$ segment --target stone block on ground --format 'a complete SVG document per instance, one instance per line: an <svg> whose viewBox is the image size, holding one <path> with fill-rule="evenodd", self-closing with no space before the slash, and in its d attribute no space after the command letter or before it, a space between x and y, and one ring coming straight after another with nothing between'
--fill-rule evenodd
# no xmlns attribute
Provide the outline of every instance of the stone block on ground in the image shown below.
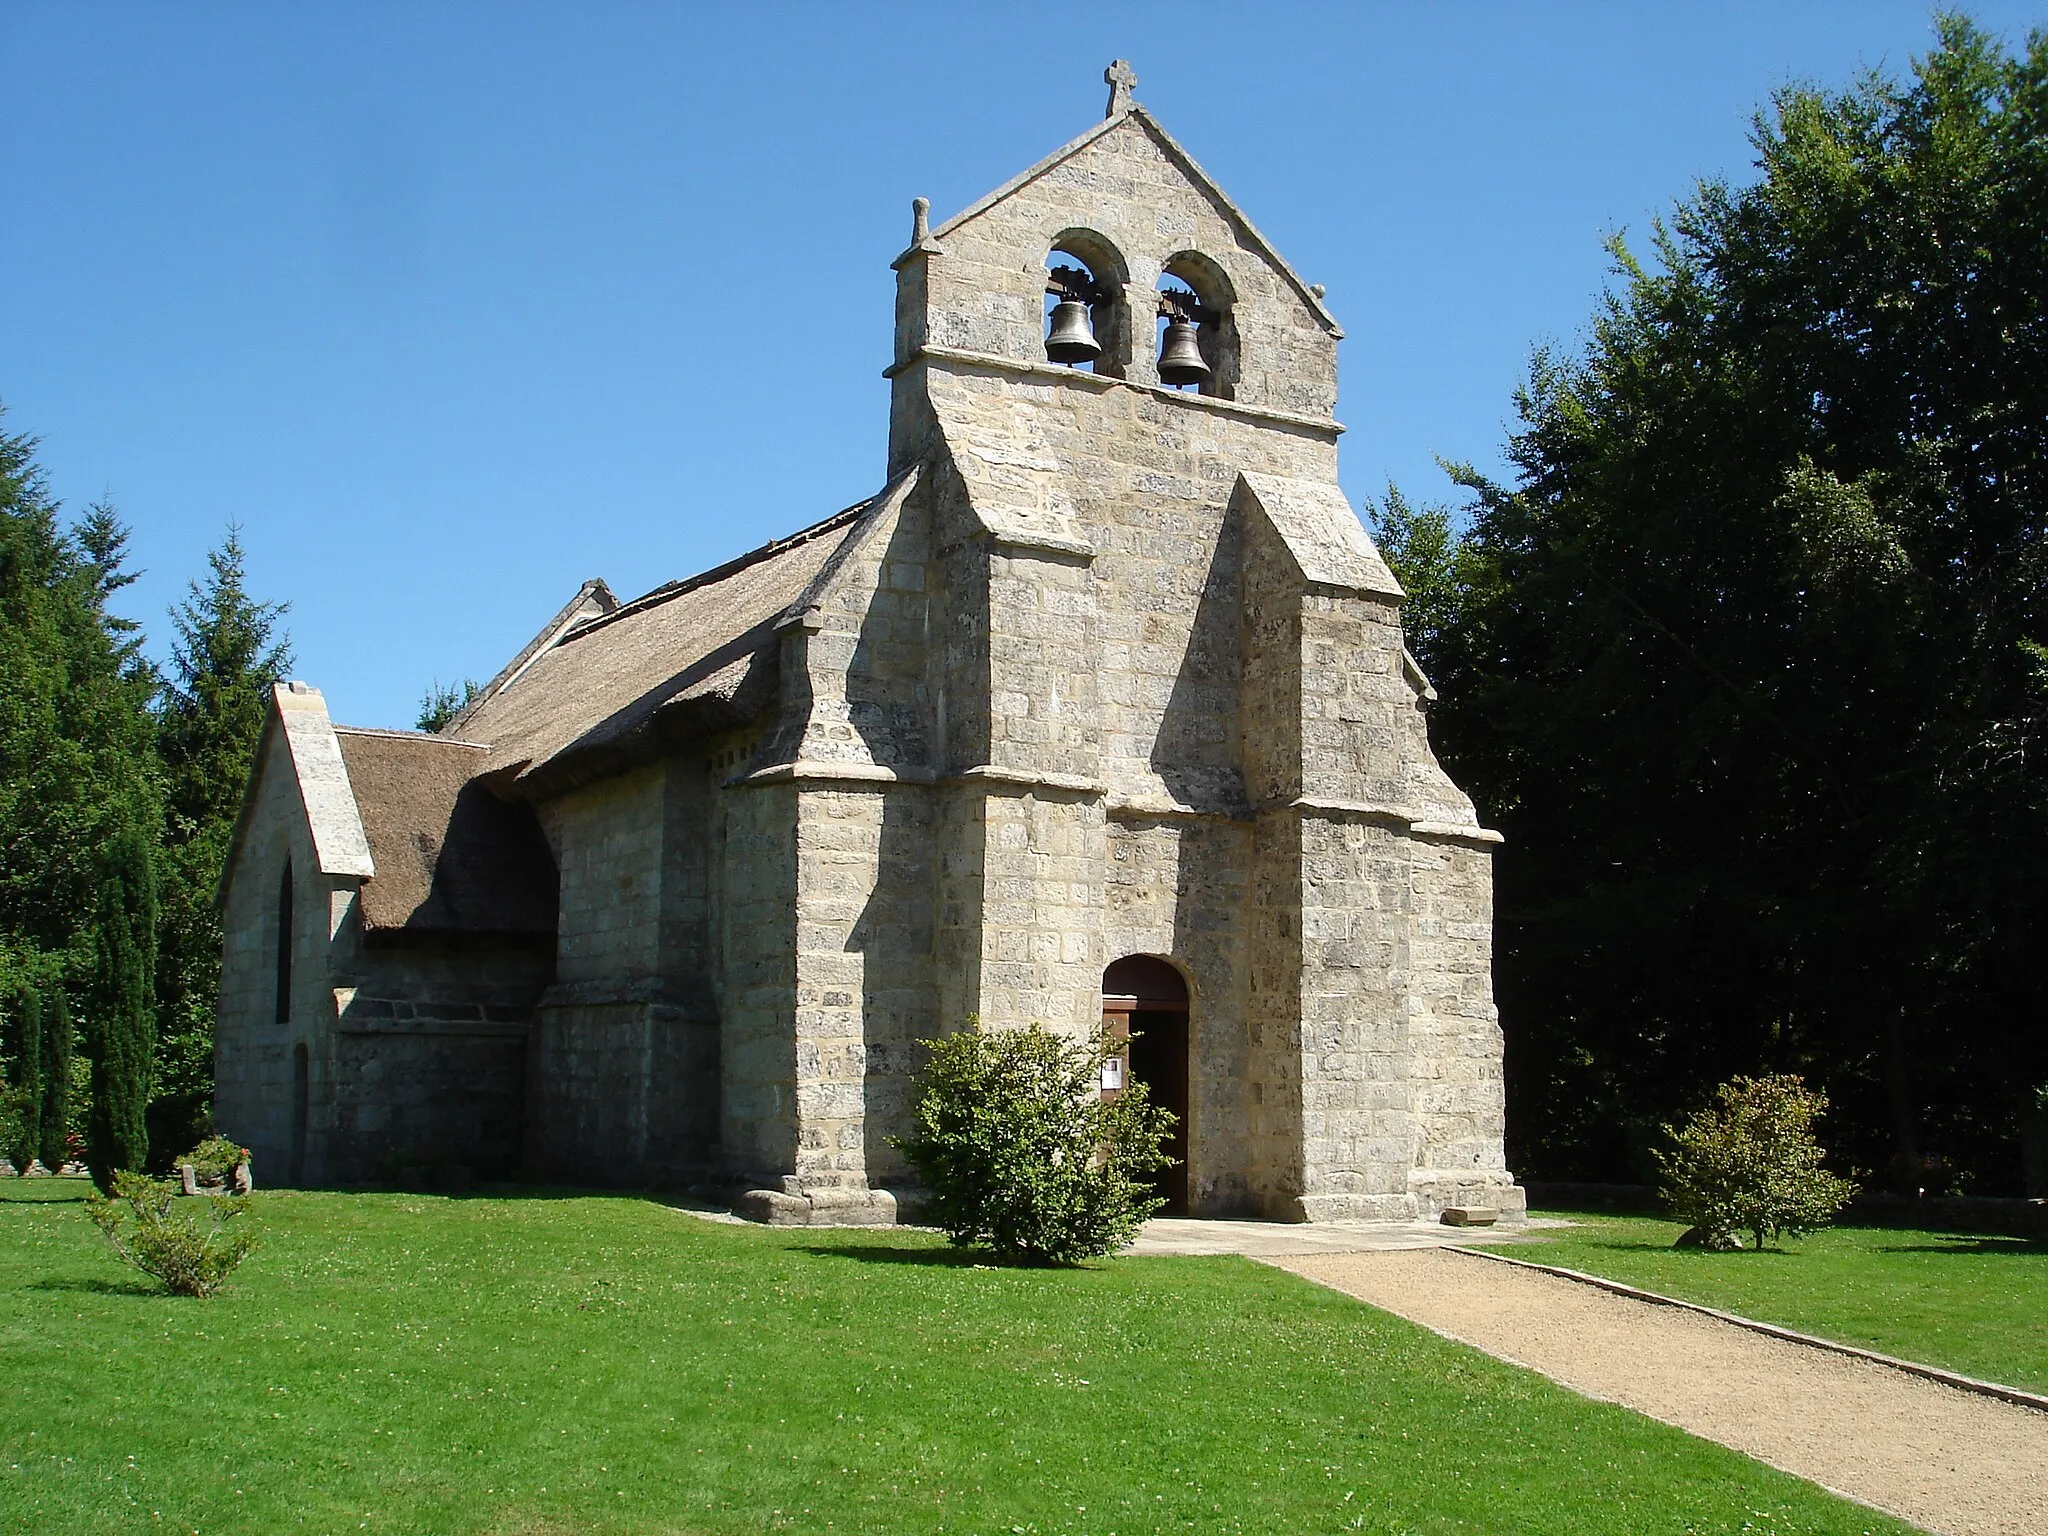
<svg viewBox="0 0 2048 1536"><path fill-rule="evenodd" d="M1486 1207L1446 1207L1441 1216L1442 1223L1454 1227L1486 1227L1494 1225L1500 1218L1500 1210Z"/></svg>

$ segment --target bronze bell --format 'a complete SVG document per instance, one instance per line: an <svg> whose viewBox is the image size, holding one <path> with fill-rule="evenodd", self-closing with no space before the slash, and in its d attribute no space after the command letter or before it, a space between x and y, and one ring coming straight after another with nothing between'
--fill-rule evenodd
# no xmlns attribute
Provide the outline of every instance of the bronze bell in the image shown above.
<svg viewBox="0 0 2048 1536"><path fill-rule="evenodd" d="M1101 348L1093 335L1088 304L1072 299L1063 299L1054 306L1045 347L1047 357L1055 363L1074 364L1093 361L1101 355Z"/></svg>
<svg viewBox="0 0 2048 1536"><path fill-rule="evenodd" d="M1200 384L1210 378L1211 370L1200 354L1196 325L1186 319L1174 318L1167 325L1158 361L1158 376L1163 383L1170 385Z"/></svg>

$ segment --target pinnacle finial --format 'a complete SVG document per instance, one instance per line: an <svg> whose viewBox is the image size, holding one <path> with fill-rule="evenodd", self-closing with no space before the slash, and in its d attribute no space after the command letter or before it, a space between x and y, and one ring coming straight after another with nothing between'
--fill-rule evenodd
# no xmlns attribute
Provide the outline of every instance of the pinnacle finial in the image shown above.
<svg viewBox="0 0 2048 1536"><path fill-rule="evenodd" d="M1128 60L1116 59L1106 68L1103 79L1112 88L1105 113L1105 118L1112 118L1129 111L1133 103L1132 93L1139 79Z"/></svg>
<svg viewBox="0 0 2048 1536"><path fill-rule="evenodd" d="M929 239L929 230L928 219L930 207L930 199L920 196L913 199L913 224L912 247L921 246Z"/></svg>

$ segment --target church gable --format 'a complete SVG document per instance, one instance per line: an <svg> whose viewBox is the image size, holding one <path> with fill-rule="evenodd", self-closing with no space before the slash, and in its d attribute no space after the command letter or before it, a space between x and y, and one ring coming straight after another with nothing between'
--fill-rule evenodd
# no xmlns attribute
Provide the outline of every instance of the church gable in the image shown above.
<svg viewBox="0 0 2048 1536"><path fill-rule="evenodd" d="M375 864L333 726L319 690L296 682L272 685L270 713L226 857L218 900L225 904L243 863L245 846L260 833L276 836L278 818L288 818L312 851L311 867L326 875L361 878L375 874Z"/></svg>
<svg viewBox="0 0 2048 1536"><path fill-rule="evenodd" d="M1400 587L1338 487L1334 320L1249 221L1141 107L1120 64L1107 120L933 232L923 202L900 274L886 488L808 529L623 605L588 583L442 735L346 730L281 695L261 800L266 839L231 913L222 1109L319 1177L407 1149L482 1148L539 1176L730 1189L743 1210L775 1221L889 1221L924 1040L964 1024L1093 1032L1120 1003L1140 1045L1128 1059L1183 1127L1171 1196L1197 1214L1408 1218L1454 1204L1520 1204L1501 1152L1500 1040L1487 974L1491 835L1431 755L1422 708L1429 687L1402 646ZM276 876L287 840L326 902L326 921L301 926L303 1003L271 1014L286 969Z"/></svg>
<svg viewBox="0 0 2048 1536"><path fill-rule="evenodd" d="M901 316L898 363L929 347L1043 365L1047 262L1084 269L1101 291L1096 327L1106 348L1093 371L1148 386L1161 382L1154 357L1155 316L1162 287L1191 290L1221 323L1215 375L1202 391L1253 406L1326 421L1335 409L1334 342L1342 333L1322 302L1212 180L1143 108L1124 100L1104 123L942 225L899 261L924 291Z"/></svg>

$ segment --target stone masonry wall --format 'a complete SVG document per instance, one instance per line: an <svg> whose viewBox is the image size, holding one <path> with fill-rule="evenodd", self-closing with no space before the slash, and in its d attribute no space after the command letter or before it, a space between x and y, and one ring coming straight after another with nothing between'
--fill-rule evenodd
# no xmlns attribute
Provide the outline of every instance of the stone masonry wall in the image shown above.
<svg viewBox="0 0 2048 1536"><path fill-rule="evenodd" d="M797 822L799 793L793 780L739 785L719 794L717 922L719 939L718 1008L720 1018L721 1154L732 1171L768 1181L796 1173L798 1156L796 1084Z"/></svg>
<svg viewBox="0 0 2048 1536"><path fill-rule="evenodd" d="M357 882L322 875L283 733L274 727L266 731L258 766L255 795L230 877L222 914L225 939L215 1033L216 1084L215 1119L220 1132L251 1146L260 1180L281 1184L296 1175L309 1183L325 1177L327 1108L332 1076L333 979L330 964L334 936L353 919ZM276 1020L280 894L288 862L294 884L290 1019ZM308 1101L302 1151L295 1143L295 1047L307 1047Z"/></svg>
<svg viewBox="0 0 2048 1536"><path fill-rule="evenodd" d="M326 1153L320 1179L332 1183L361 1183L387 1179L399 1165L460 1165L486 1177L508 1177L522 1166L528 1035L537 1001L552 976L554 956L547 941L471 935L365 934L353 911L330 945L332 1044L323 1066L331 1088L323 1094Z"/></svg>
<svg viewBox="0 0 2048 1536"><path fill-rule="evenodd" d="M1358 816L1302 814L1299 825L1301 861L1302 1212L1309 1219L1352 1217L1399 1219L1416 1214L1407 1178L1419 1155L1407 1006L1396 971L1412 916L1409 842L1405 828Z"/></svg>
<svg viewBox="0 0 2048 1536"><path fill-rule="evenodd" d="M556 972L558 982L619 981L661 974L664 799L669 765L663 761L599 782L545 802L535 809L559 870L560 888Z"/></svg>
<svg viewBox="0 0 2048 1536"><path fill-rule="evenodd" d="M712 980L712 862L709 846L712 794L702 753L688 752L556 797L538 810L561 875L555 979L536 1009L528 1074L526 1160L536 1174L590 1183L683 1183L702 1178L718 1154L720 1043Z"/></svg>
<svg viewBox="0 0 2048 1536"><path fill-rule="evenodd" d="M1492 885L1490 848L1426 837L1413 843L1414 915L1406 973L1421 1150L1410 1183L1425 1209L1439 1209L1447 1205L1484 1205L1519 1211L1526 1199L1506 1169L1504 1154L1505 1112L1502 1072L1504 1041L1491 988Z"/></svg>
<svg viewBox="0 0 2048 1536"><path fill-rule="evenodd" d="M864 1188L900 1173L902 1160L882 1138L907 1127L910 1081L919 1063L918 1042L936 1033L931 949L932 918L931 793L927 788L872 785L804 787L797 796L797 864L795 1097L798 1122L795 1174L806 1189Z"/></svg>

